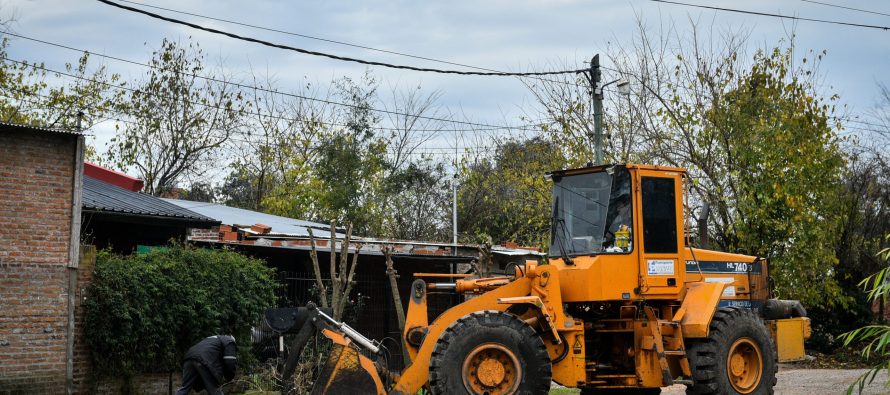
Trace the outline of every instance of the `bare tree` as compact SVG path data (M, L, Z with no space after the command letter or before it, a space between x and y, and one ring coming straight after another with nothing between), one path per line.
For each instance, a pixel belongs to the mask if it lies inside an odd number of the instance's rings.
M222 148L241 125L245 108L241 92L232 84L226 82L229 78L219 73L206 80L199 78L199 74L204 73L203 54L196 44L189 44L187 48L165 39L150 63L153 67L147 72L146 79L130 94L127 111L132 117L132 121L123 125L109 147L109 156L122 168L134 168L145 181L145 192L155 195L162 195L169 192L186 177L200 177L209 170L218 168L217 160Z
M236 158L232 164L232 171L224 182L224 192L227 204L258 210L265 210L264 200L279 183L296 182L299 175L308 173L317 154L319 139L326 133L333 118L332 109L324 100L309 100L302 97L322 97L318 90L309 83L295 95L276 90L277 82L271 75L261 78L253 73L253 88L246 91L246 100L253 109L245 119L244 132L231 140Z
M310 254L317 286L320 292L319 300L322 307L330 307L333 311L333 319L341 320L355 284L354 276L357 268L358 260L362 246L358 244L353 253L351 264L349 262L349 251L352 235L352 224L347 224L346 234L340 245L341 249L338 264L337 249L336 222L331 220L329 245L330 251L330 266L327 279L323 278L316 250L316 240L311 230L309 229L310 241L312 248ZM331 283L330 296L330 302L328 302L328 290L325 282Z

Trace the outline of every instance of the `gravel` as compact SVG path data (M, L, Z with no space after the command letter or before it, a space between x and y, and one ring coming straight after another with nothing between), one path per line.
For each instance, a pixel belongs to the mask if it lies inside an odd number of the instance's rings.
M803 369L781 366L778 375L777 385L775 389L775 395L838 395L845 394L850 384L867 371L863 369ZM863 391L862 395L881 395L890 394L890 388L885 388L884 384L888 381L887 373L880 373L872 384ZM676 385L671 387L663 388L661 395L685 395L686 386ZM552 390L550 394L577 394L579 390L570 390L561 388ZM854 391L854 395L859 391Z
M775 394L780 395L802 395L845 394L849 386L861 375L867 371L863 369L852 369L848 370L834 369L795 369L782 367L779 372ZM875 381L862 392L863 395L878 395L890 393L890 389L883 388L888 379L887 373L881 373L876 377ZM685 395L685 386L677 385L662 389L662 395Z

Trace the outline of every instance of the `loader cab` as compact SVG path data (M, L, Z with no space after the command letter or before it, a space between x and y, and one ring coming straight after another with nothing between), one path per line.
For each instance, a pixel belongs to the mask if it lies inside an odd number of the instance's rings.
M547 174L553 183L553 192L549 256L550 262L561 267L569 284L564 288L570 301L617 300L633 300L645 298L675 298L684 284L686 267L683 248L683 169L634 165L608 165L558 171Z

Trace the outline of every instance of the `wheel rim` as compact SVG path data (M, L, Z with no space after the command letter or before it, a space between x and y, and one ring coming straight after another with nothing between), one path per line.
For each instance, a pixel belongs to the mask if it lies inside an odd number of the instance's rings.
M727 361L727 369L730 383L734 389L740 393L745 394L753 392L759 384L762 376L762 358L760 350L756 343L748 338L740 338L733 343L729 350Z
M518 359L514 353L503 345L495 343L485 343L474 348L466 357L463 364L462 377L465 388L472 394L483 395L492 395L511 394L516 392L522 379L520 365Z

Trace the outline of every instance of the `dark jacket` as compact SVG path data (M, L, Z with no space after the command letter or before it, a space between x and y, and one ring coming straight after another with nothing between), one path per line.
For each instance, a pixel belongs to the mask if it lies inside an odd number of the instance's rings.
M206 367L215 377L219 383L231 380L234 376L236 368L237 362L236 358L237 350L234 337L226 335L219 335L206 338L201 341L190 348L185 355L185 360L191 360L199 362Z

